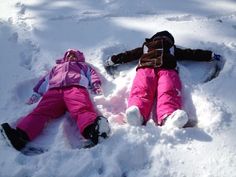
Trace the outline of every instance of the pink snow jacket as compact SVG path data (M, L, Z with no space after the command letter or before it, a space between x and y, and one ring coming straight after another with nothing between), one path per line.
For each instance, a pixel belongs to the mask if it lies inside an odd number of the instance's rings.
M48 89L55 88L61 88L71 86L76 86L76 85L85 87L86 88L92 88L95 82L96 83L101 84L101 81L96 71L90 66L86 63L85 64L85 59L83 53L78 50L75 50L69 49L65 54L63 58L56 61L56 65L52 68L50 72L47 74L41 79L39 81L33 89L37 94L43 95ZM69 52L73 52L77 57L77 61L67 61L66 57Z

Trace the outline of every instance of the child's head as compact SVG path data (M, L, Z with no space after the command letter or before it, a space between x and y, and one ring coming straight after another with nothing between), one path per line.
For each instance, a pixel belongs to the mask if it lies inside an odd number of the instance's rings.
M65 54L64 56L64 60L67 61L74 61L85 62L85 59L83 53L78 50L72 49L68 49Z
M165 37L169 38L172 43L174 44L175 42L174 38L170 32L166 31L161 31L159 32L158 32L151 37L152 38L147 38L145 39L147 43L148 42L152 41L156 38L161 37Z

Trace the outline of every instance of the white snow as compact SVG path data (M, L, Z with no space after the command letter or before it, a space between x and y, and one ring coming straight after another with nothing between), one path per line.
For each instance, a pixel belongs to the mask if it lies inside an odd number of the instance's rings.
M68 48L77 48L84 52L88 63L94 66L100 73L103 83L103 95L92 96L98 110L110 120L112 131L111 137L90 149L79 149L83 141L74 123L67 114L49 123L40 136L30 144L37 146L48 148L48 152L35 156L26 156L7 146L2 139L0 143L0 177L76 177L80 176L127 177L228 177L236 177L236 143L235 139L236 131L236 109L235 104L236 96L235 92L236 88L236 2L232 0L217 0L213 1L199 0L184 1L148 0L49 0L12 0L10 1L1 1L0 10L0 96L0 123L7 122L14 126L17 120L32 110L37 104L29 106L24 103L32 92L32 88L39 78L49 70ZM183 91L184 107L191 119L198 122L196 127L181 129L158 127L151 121L144 127L135 127L117 124L124 116L126 106L130 88L135 72L135 62L118 67L115 78L108 75L103 67L104 60L113 54L140 46L145 38L151 36L161 30L168 30L174 35L177 45L183 47L209 49L224 56L226 61L223 69L218 77L207 83L203 83L207 72L211 67L211 63L180 63L180 74L184 89Z

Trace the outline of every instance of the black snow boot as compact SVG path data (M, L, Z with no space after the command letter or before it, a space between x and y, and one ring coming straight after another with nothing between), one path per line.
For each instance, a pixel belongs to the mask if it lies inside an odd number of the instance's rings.
M93 145L87 146L90 147L95 146L97 143L98 145L99 137L106 138L109 136L110 130L109 124L107 118L103 117L104 116L99 116L94 123L85 128L83 135L86 139L90 139L92 141Z
M17 128L18 129L15 129L11 128L9 124L8 123L4 123L2 124L1 125L1 132L6 139L9 144L10 142L10 146L11 144L15 149L19 151L25 147L25 146L29 141L28 135L23 131Z

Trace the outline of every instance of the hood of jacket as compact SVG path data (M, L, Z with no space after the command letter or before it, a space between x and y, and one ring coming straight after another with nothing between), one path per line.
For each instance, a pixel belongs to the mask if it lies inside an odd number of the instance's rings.
M146 38L145 40L146 42L150 42L156 39L157 38L163 38L163 37L168 39L171 44L174 45L175 41L174 38L170 32L166 31L161 31L159 32L158 32L155 34L150 38Z
M63 58L56 60L57 65L58 64L66 62L66 58L69 53L71 53L75 54L76 58L76 61L79 62L85 62L85 58L84 55L81 51L74 49L68 49L65 53Z

